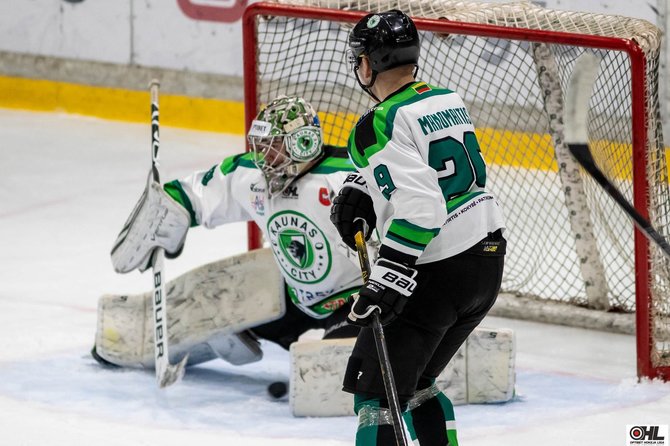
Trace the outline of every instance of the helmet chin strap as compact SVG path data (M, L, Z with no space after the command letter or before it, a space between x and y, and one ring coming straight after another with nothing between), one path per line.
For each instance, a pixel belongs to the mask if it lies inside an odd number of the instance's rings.
M372 92L371 88L374 84L376 80L377 76L377 72L373 70L371 79L369 84L364 84L360 79L359 74L359 70L360 66L356 66L354 69L354 73L357 81L360 87L370 96L377 102L381 102L381 100Z

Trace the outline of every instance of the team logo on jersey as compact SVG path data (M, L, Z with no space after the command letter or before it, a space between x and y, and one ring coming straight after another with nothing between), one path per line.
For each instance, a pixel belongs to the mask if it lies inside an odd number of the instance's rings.
M274 215L268 220L267 227L268 238L274 254L283 270L292 278L299 282L308 284L319 282L325 278L329 271L332 263L330 246L323 232L310 220L306 216L294 211L283 211Z

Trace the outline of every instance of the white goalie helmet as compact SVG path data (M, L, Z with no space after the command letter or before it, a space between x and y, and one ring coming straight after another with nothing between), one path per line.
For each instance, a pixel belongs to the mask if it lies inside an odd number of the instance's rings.
M267 182L269 195L273 196L281 193L303 171L323 155L322 132L317 114L310 104L300 97L294 97L280 96L263 108L252 123L247 139L254 154L254 161L257 167L263 172Z

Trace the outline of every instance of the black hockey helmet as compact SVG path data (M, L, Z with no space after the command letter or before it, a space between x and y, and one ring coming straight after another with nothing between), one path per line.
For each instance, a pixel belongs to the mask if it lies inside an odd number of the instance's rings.
M355 71L360 63L360 58L363 54L368 58L374 73L380 73L398 66L410 64L417 66L420 52L420 41L417 29L411 18L399 10L392 10L384 12L369 14L359 21L350 33L349 37L350 57Z

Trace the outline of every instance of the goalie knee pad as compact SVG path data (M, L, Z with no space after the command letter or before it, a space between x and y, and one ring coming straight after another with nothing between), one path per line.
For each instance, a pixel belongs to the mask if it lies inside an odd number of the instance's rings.
M182 248L191 220L188 211L165 192L160 184L150 178L145 190L122 229L115 242L111 254L112 261L115 271L119 273L126 273L138 268L143 271L149 267L151 256L155 248L164 248L167 254L177 254Z

